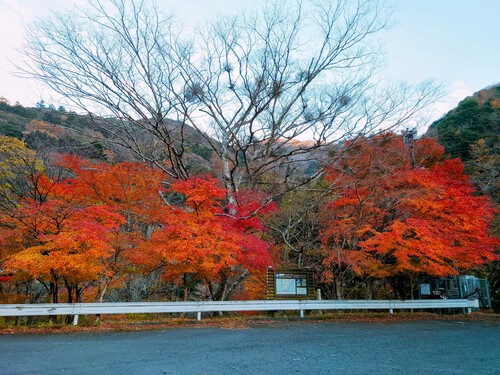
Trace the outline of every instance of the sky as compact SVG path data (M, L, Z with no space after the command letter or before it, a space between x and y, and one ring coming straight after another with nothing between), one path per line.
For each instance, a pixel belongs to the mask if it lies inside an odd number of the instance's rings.
M402 80L414 83L433 78L444 85L444 98L432 107L431 121L437 119L456 106L459 101L479 90L500 81L500 56L498 28L498 18L500 14L500 0L387 0L395 9L392 19L392 28L380 35L386 54L385 74L395 80ZM11 63L20 60L20 49L24 39L24 32L37 17L46 17L52 12L86 4L87 0L0 0L0 94L12 103L18 101L25 106L32 106L42 99L47 103L58 104L50 91L34 81L17 77L11 73L16 70ZM158 4L168 11L172 11L189 25L195 25L219 14L238 12L242 9L249 8L266 0L157 0Z

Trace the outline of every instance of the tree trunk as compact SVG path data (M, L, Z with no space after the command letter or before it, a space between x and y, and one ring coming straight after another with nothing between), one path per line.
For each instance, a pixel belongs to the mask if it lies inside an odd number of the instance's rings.
M219 283L216 291L214 296L214 300L216 301L220 301L224 300L226 292L227 284L228 281L226 273L222 273L221 279Z
M397 275L390 278L390 282L393 288L394 297L397 299L406 300L406 279L405 275Z
M187 273L184 273L183 276L183 299L184 301L188 301L188 295L189 291L187 277Z
M111 281L111 280L104 282L104 286L101 289L99 295L98 301L101 303L103 302L103 298Z
M83 289L77 285L75 287L75 302L77 303L81 303L82 301L82 291Z
M227 198L230 205L230 215L236 215L236 210L237 202L234 194L237 190L237 186L234 186L234 182L231 175L230 166L230 161L227 156L228 150L227 141L225 138L222 142L221 161L223 169L223 178L225 187L227 191Z
M230 280L226 281L226 285L224 294L222 298L222 300L227 300L229 297L234 291L243 281L249 273L249 269L245 269L241 271L241 272L235 280L231 282L229 282Z
M335 292L337 300L342 300L343 298L343 293L342 280L338 277L334 277Z
M58 303L58 283L56 282L50 282L50 291L52 303Z
M372 300L374 295L374 282L371 280L367 280L366 283L366 297L368 300Z
M56 282L50 282L50 288L49 286L51 298L52 299L52 303L58 303L58 283ZM57 323L57 316L49 315L49 322L50 324Z
M68 303L73 303L73 289L74 289L65 279L65 283L67 290L67 297Z
M207 280L207 283L211 299L212 301L216 300L213 298L215 297L214 294L214 290L213 285L211 281Z

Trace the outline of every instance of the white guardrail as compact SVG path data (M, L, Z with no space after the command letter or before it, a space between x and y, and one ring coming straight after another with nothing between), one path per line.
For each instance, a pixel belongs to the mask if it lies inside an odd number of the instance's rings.
M392 315L395 309L428 309L451 308L464 308L470 314L473 308L479 308L479 300L457 299L440 299L438 300L407 300L403 301L397 300L264 300L242 301L204 301L182 302L152 302L108 303L77 303L71 304L67 303L51 304L0 304L0 316L36 316L59 315L74 315L73 325L78 325L78 315L101 314L105 315L112 314L145 313L196 313L197 320L201 320L201 314L208 312L264 311L295 310L300 311L300 316L304 318L304 311L309 310L388 310Z

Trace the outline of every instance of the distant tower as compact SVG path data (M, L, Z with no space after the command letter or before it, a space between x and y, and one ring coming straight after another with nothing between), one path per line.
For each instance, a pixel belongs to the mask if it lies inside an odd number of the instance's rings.
M410 152L410 160L412 168L416 168L416 162L414 150L414 138L417 132L416 128L414 128L410 130L406 128L406 132L404 134L403 141L404 139L404 144L407 145Z

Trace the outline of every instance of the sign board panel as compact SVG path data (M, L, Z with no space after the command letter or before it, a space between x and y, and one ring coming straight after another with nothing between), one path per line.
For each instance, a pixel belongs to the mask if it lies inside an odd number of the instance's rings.
M268 268L267 281L267 293L268 299L315 299L314 289L313 276L312 271L304 269L284 270L273 270L272 268Z

